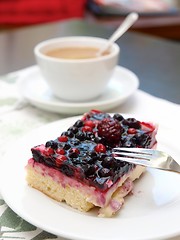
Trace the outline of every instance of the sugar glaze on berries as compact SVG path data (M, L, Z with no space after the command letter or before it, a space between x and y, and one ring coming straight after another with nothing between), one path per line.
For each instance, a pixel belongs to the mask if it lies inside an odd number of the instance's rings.
M123 147L137 147L150 148L155 144L152 140L152 136L154 129L154 125L144 123L139 121L134 118L125 118L121 115L117 113L112 116L110 114L95 110L91 110L91 111L83 115L83 117L77 121L69 128L54 140L50 140L44 144L36 146L31 149L33 158L36 162L42 163L49 167L57 170L69 177L76 179L81 182L97 188L101 191L105 191L127 172L136 166L122 161L117 161L112 154L112 148L120 146Z

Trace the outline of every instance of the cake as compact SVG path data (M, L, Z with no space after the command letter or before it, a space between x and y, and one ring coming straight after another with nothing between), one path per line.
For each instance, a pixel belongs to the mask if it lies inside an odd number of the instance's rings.
M117 113L111 115L107 113L96 110L92 110L86 113L81 117L71 126L63 132L58 135L56 139L50 140L37 146L32 147L32 156L28 161L26 168L26 178L28 185L40 191L59 202L64 202L73 208L86 212L95 207L98 209L98 216L105 217L110 217L118 212L124 203L124 199L126 195L131 192L133 188L134 180L139 178L145 170L145 167L140 166L117 160L113 157L112 150L115 147L130 147L155 148L157 141L156 142L157 125L146 122L142 122L134 118L124 118L121 114Z

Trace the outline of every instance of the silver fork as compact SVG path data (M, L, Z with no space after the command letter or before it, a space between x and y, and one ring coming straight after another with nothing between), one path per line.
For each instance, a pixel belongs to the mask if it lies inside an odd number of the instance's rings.
M171 171L175 172L180 173L180 164L175 161L170 155L162 151L152 149L136 148L114 148L112 152L115 159L128 162L131 163L148 167L152 168L163 169L161 170Z

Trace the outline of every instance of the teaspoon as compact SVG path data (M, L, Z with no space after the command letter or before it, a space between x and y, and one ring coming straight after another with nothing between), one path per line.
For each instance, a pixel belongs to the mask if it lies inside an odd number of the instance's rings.
M100 56L110 48L112 44L124 34L134 23L138 18L139 17L137 13L134 12L129 14L128 15L125 19L117 29L112 35L109 39L107 43L97 52L97 56Z

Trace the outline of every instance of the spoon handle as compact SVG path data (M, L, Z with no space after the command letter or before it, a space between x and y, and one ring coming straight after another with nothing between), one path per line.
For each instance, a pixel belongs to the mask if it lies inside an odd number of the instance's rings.
M122 23L112 35L109 39L107 44L100 50L98 54L100 55L111 46L112 43L114 42L124 34L134 23L138 18L139 17L137 13L133 12L129 14L128 15Z
M138 14L133 12L134 13L130 13L125 19L122 23L113 34L110 38L109 40L110 44L113 42L114 42L124 34L134 23L138 18Z

